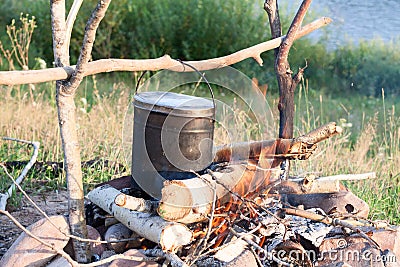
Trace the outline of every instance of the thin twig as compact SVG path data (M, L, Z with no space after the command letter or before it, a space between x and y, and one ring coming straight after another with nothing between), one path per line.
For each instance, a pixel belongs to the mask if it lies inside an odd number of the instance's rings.
M68 85L62 93L68 95L74 95L76 90L84 77L84 75L88 63L91 58L91 55L95 39L97 29L100 23L105 15L111 0L99 0L97 5L86 25L85 30L84 38L77 64L74 72L69 80L70 83Z
M42 244L47 247L53 250L58 254L65 258L73 267L93 267L108 263L118 259L123 259L135 261L139 262L148 261L158 261L162 256L157 255L152 257L147 257L127 256L120 254L114 255L103 260L91 263L85 264L80 264L72 259L70 255L65 252L62 248L60 249L56 247L52 244L45 241L31 232L21 224L19 222L16 218L11 215L8 211L4 211L0 210L0 214L6 215L12 222L29 236ZM180 265L184 267L188 265Z
M315 180L322 181L352 181L357 180L372 179L376 178L376 173L374 172L368 172L370 173L354 174L344 174L329 176L323 177L319 177L315 178ZM301 182L305 180L307 178L293 178L295 179L290 179L290 181L295 182Z
M79 10L83 2L83 0L74 0L67 17L66 24L66 37L67 47L70 47L71 34L72 32L73 26L77 16Z

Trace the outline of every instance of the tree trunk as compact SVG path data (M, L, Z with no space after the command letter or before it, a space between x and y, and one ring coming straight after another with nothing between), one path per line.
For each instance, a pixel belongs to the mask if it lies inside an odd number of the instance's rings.
M65 95L63 92L63 85L57 87L57 100L58 116L63 149L64 153L64 167L66 171L67 190L69 197L68 205L71 234L84 238L87 236L87 231L84 207L84 197L82 177L80 152L76 127L76 116L75 111L76 109L73 95ZM89 244L85 242L81 242L73 239L73 244L76 260L81 263L86 262L90 259L89 254Z
M294 111L294 92L299 82L301 81L304 69L300 68L297 74L292 77L292 72L288 60L289 51L294 41L294 37L300 28L301 24L311 2L311 0L304 0L301 5L291 25L285 38L280 47L275 50L275 55L276 59L275 64L275 70L278 82L280 99L279 100L278 107L280 114L280 120L279 137L288 139L293 137ZM282 35L281 23L280 22L277 0L266 0L264 7L269 17L271 33L273 38L276 38Z
M66 81L56 81L56 100L58 112L58 117L64 155L64 166L66 173L67 188L69 196L68 206L69 214L69 222L71 234L84 238L87 236L87 229L84 214L84 197L82 179L81 162L79 146L76 127L76 118L75 111L74 94L66 94L67 88ZM53 46L55 66L60 67L69 66L69 50L67 38L66 23L65 16L66 12L65 7L65 0L51 0L51 7L52 28L53 36ZM78 241L74 239L73 246L76 260L83 263L88 262L90 258L89 253L89 244Z

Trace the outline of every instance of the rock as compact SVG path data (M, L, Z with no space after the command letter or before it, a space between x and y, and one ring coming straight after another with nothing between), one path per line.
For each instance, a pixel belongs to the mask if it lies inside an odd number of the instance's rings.
M379 244L382 250L387 250L385 249L392 251L393 253L396 257L398 262L400 263L400 226L395 226L397 227L393 227L396 231L392 231L380 229L374 229L374 230L366 228L363 228L362 231L367 232L371 234L371 238Z
M0 261L0 266L4 267L21 266L43 266L52 259L56 255L55 251L36 240L30 237L25 233L23 232L9 249ZM27 228L30 232L47 242L52 244L59 249L63 249L66 245L69 239L55 227L45 218L43 218ZM69 226L67 220L63 215L49 217L52 222L65 233L69 233Z
M128 242L126 246L127 249L135 249L140 248L143 242L142 242L144 238L140 236L140 235L135 232L132 232L132 234L130 237L130 239L133 239L129 241Z
M215 259L219 260L223 266L229 267L240 266L258 266L257 262L252 252L248 249L248 245L246 241L240 239L236 239L227 246L220 250L214 255Z
M158 263L149 261L150 262L141 262L129 260L121 259L117 259L119 260L115 260L108 266L111 267L156 267L160 266ZM127 251L122 255L139 257L144 257L144 255L137 250L135 249L131 249Z
M124 239L128 239L131 236L132 232L131 230L121 223L120 223L112 225L108 228L105 234L104 239L107 241L112 241ZM114 250L117 253L123 253L126 249L127 243L129 242L125 242L109 243L108 246L109 248Z
M93 256L94 253L100 257L104 251L105 249L105 245L101 243L92 243L91 241L90 246L90 250ZM100 234L94 227L87 225L88 233L88 239L98 240L101 241L101 236Z

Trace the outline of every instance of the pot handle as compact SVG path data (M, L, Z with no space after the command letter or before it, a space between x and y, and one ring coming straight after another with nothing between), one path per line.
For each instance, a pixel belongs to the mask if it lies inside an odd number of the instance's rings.
M213 110L213 120L215 121L216 106L214 94L212 88L210 84L203 73L201 73L198 69L191 65L179 59L177 59L178 62L185 66L187 66L194 70L206 83L211 95L214 109ZM134 95L135 94L136 95L138 89L140 84L141 79L142 79L147 72L147 70L145 71L143 71L136 84L135 91Z

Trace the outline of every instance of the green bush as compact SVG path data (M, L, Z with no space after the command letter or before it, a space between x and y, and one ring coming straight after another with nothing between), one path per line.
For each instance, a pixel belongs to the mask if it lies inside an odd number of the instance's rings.
M382 40L374 40L372 41L362 41L356 46L349 44L339 48L334 53L334 57L331 64L335 74L342 83L345 90L358 92L370 96L380 96L383 88L387 94L395 94L400 95L400 86L398 82L400 75L400 53L396 44L399 40L384 44Z

